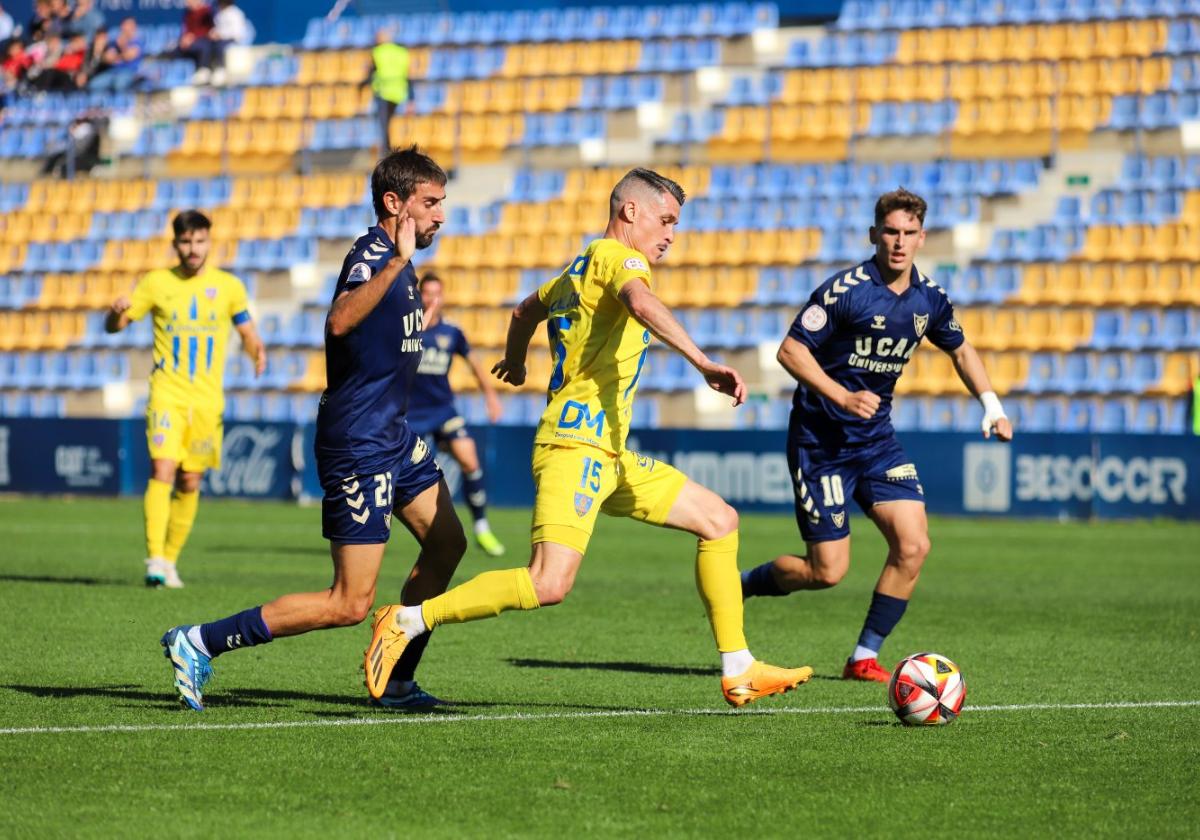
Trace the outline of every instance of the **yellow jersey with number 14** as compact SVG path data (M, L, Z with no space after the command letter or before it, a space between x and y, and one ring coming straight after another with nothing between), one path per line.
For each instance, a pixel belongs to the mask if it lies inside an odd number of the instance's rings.
M593 241L561 274L538 289L538 298L549 310L547 326L553 366L548 389L548 405L538 425L535 443L590 445L611 453L623 452L629 427L631 408L650 342L650 333L632 317L617 295L628 282L644 282L649 287L651 274L645 255L610 238Z
M167 403L203 409L220 415L224 408L223 375L230 326L250 320L246 288L237 277L221 270L209 268L188 279L175 268L152 270L143 276L134 289L130 307L125 313L131 321L139 319L149 312L153 313L154 339L154 368L150 377L150 402L157 405Z

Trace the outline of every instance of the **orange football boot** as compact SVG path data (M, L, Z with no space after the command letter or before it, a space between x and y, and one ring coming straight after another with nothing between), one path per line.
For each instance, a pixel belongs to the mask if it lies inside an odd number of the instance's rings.
M722 678L722 692L727 702L733 706L739 707L767 696L784 693L809 680L813 673L812 668L806 666L794 669L786 669L755 661L748 670L738 676Z
M383 696L393 668L407 646L410 638L396 624L396 614L403 608L402 604L382 607L375 611L372 629L372 638L368 647L364 652L364 663L363 668L366 675L365 683L371 697L377 701Z
M876 657L855 661L848 660L843 670L842 678L848 680L881 682L886 683L891 679L891 672L881 667Z

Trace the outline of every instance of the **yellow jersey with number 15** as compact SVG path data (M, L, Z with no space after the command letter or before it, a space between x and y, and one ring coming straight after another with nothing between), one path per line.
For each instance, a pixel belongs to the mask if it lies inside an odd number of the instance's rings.
M547 326L553 366L548 389L548 405L538 425L535 442L553 444L587 444L614 454L623 452L629 427L632 405L650 341L650 333L632 317L617 295L628 282L643 282L649 287L651 274L645 255L610 238L593 241L561 274L538 289L538 298L549 310Z
M237 325L250 320L246 288L236 276L211 267L190 278L184 276L175 268L150 271L140 279L133 292L130 307L125 313L132 322L152 311L154 331L154 368L150 377L150 401L154 404L168 403L202 409L220 414L224 408L223 375L230 324Z

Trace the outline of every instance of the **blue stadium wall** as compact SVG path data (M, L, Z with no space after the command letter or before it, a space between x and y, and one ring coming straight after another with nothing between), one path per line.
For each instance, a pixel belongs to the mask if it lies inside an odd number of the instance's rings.
M1200 438L1158 435L1025 434L1008 446L967 434L909 433L900 437L918 468L931 512L956 515L1086 518L1163 517L1200 520ZM0 419L0 493L141 495L150 469L141 420L84 420ZM674 464L742 510L791 514L793 498L783 449L784 431L719 431L674 429L638 431L630 436L633 449ZM312 426L283 423L233 423L226 426L222 469L205 477L206 494L281 500L321 497L312 457ZM534 493L528 470L533 429L518 427L484 427L473 430L485 459L491 503L501 506L529 507ZM456 490L459 476L453 464L447 466L447 479Z
M236 0L257 29L256 43L296 43L302 40L308 20L326 16L335 0ZM142 25L181 23L185 0L98 0L97 5L106 16L108 25L115 26L123 17L132 16ZM429 12L496 11L498 6L491 0L453 0L433 5L375 0L371 2L352 2L345 14L352 15L358 10L365 14L392 14L406 11ZM836 18L842 5L841 0L783 0L775 3L784 22L830 21ZM584 0L508 0L503 6L503 10L589 7L597 6L647 5L630 1L603 3ZM18 24L26 24L32 16L33 0L13 0L2 5ZM652 5L674 5L673 0L662 0Z

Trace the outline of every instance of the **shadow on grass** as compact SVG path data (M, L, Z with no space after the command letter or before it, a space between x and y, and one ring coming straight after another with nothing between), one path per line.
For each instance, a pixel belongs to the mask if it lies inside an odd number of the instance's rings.
M569 712L585 711L631 713L644 710L638 707L556 702L532 702L521 700L515 700L510 702L496 701L447 701L444 706L406 709L388 709L364 704L358 711L362 713L356 717L374 717L392 715L445 716L454 717L489 709L542 710ZM344 713L329 711L312 711L313 716L336 718L345 717Z
M361 695L322 694L289 690L234 688L223 690L218 688L211 693L205 692L205 705L213 707L281 707L296 702L311 702L343 706L363 703ZM106 697L114 699L174 707L178 705L168 684L160 691L149 691L139 686L129 685L70 686L43 686L8 684L0 687L9 689L40 698L61 699ZM138 706L125 705L131 709Z
M574 670L600 670L647 674L681 676L721 676L720 668L708 667L660 665L648 663L621 661L605 661L595 662L563 661L520 658L510 658L506 662L517 667Z
M89 586L142 586L143 582L140 578L124 580L76 576L29 575L15 574L0 574L0 582L37 583L44 583Z

